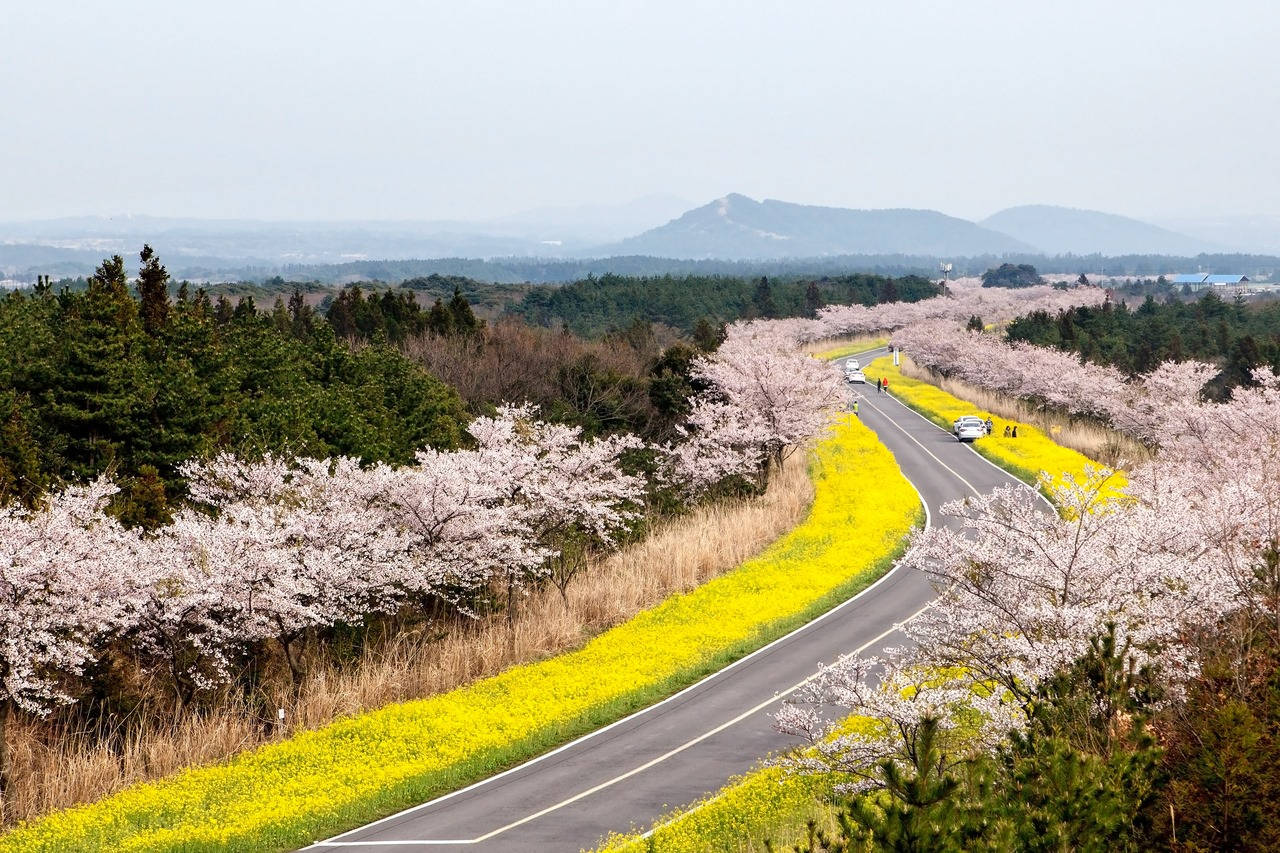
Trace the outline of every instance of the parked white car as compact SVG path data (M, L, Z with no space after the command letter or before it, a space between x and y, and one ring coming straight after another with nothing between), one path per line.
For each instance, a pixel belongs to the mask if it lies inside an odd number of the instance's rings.
M971 415L958 418L953 423L953 433L959 442L972 441L987 435L985 421L980 417Z
M846 379L848 382L866 384L866 378L864 372L860 370L846 371Z

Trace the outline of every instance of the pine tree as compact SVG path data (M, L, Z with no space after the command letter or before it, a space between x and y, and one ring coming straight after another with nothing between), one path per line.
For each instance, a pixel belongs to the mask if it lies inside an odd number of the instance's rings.
M886 303L897 302L900 298L897 285L893 278L886 278L881 287L878 296L879 303Z
M66 438L66 455L73 477L92 478L116 459L143 426L136 407L150 394L141 375L146 339L138 322L137 304L129 292L123 259L118 255L105 261L89 279L86 292L67 296L55 331L61 341L57 353L58 364L48 379L49 418L52 427Z
M810 281L806 287L805 296L805 315L811 317L816 317L819 309L823 306L824 302L817 281Z
M773 298L771 286L767 278L762 276L757 285L753 294L752 302L758 317L767 319L777 317L777 310Z
M171 521L171 510L166 494L165 485L154 466L144 464L139 467L137 475L117 497L112 512L127 526L140 526L150 529L154 529Z
M29 422L31 418L27 402L11 392L0 391L0 507L12 500L30 508L49 484L49 479L42 469L42 457L40 445L32 434Z
M148 335L155 336L164 328L169 312L169 303L168 290L169 274L149 244L145 244L140 254L141 265L138 278L138 289L140 300L140 312L144 329Z
M453 315L445 306L440 299L436 299L428 313L427 322L427 330L438 336L445 337L453 334L455 328Z
M271 313L271 322L277 329L283 333L287 333L291 332L292 326L292 320L282 296L277 295Z
M294 337L300 339L308 337L312 334L314 320L314 311L306 302L302 293L299 289L295 288L289 299L288 308L290 319L290 328Z
M717 326L704 317L699 319L693 331L693 338L696 346L704 352L714 352L725 339L725 330L723 325Z
M460 289L455 286L454 293L448 305L449 312L452 317L455 331L459 334L469 336L473 335L480 329L480 323L475 316L469 303L462 295Z

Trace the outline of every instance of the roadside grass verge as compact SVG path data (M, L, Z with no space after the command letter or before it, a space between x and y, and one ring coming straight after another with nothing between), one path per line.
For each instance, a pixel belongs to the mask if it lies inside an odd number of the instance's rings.
M3 851L122 850L274 850L298 847L478 780L657 701L808 621L875 581L904 549L906 536L923 516L916 492L901 474L891 453L854 416L846 416L813 454L815 498L807 519L755 558L688 593L675 596L595 638L576 651L521 666L448 693L367 712L243 754L223 764L189 770L169 778L132 787L96 803L62 811L22 825L0 839Z
M1033 487L1038 487L1040 472L1047 472L1054 483L1062 482L1065 474L1083 482L1089 471L1104 464L1057 443L1041 429L1029 423L1013 420L957 397L932 384L904 375L888 355L874 360L865 370L869 383L888 377L890 392L906 405L949 432L954 420L963 415L990 416L994 425L992 434L972 442L976 452ZM1128 480L1117 470L1102 490L1105 496L1120 496ZM1003 437L1004 426L1017 426L1018 437Z

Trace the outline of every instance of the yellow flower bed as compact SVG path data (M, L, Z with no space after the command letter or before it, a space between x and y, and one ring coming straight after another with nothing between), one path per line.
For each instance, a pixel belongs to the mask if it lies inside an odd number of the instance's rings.
M96 803L66 810L23 825L0 838L0 851L270 850L297 847L467 783L640 707L786 632L865 586L885 571L922 514L917 494L901 474L891 454L856 417L846 416L814 453L815 500L808 519L758 557L687 594L675 596L565 655L518 667L451 692L370 712L248 752L226 763L186 771L162 781L138 785Z
M837 345L831 348L814 352L814 357L828 361L878 348L887 344L890 339L886 337L864 339L850 344Z
M926 382L904 376L888 355L874 360L865 370L869 383L888 377L890 392L910 407L949 431L953 421L964 414L990 417L994 425L991 435L975 440L974 447L977 452L1034 486L1041 472L1047 473L1055 484L1061 483L1066 474L1083 483L1089 471L1103 466L1077 451L1059 445L1037 427L999 417ZM1120 496L1127 481L1121 472L1116 472L1103 487L1102 496L1108 498ZM1004 426L1017 424L1018 437L1003 437Z

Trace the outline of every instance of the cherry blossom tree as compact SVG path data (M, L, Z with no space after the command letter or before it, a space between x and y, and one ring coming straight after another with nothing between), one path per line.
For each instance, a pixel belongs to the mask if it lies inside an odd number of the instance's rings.
M763 452L777 464L804 442L824 432L830 425L835 414L847 406L852 395L836 367L801 353L789 336L771 322L754 322L730 326L728 336L715 355L697 360L693 366L693 374L708 385L710 398L739 410L742 423L751 425L752 431L764 430Z
M1176 362L1168 361L1157 366L1151 373L1129 384L1127 392L1114 396L1106 410L1114 427L1153 448L1188 430L1190 423L1203 416L1200 393L1206 383L1219 372L1215 366L1195 361Z
M1043 479L1059 512L1048 512L1029 487L998 489L990 494L949 504L943 509L953 522L920 535L909 562L933 577L939 598L903 629L912 643L880 661L849 660L822 672L807 695L778 715L781 728L807 737L816 747L807 769L829 768L872 782L876 761L903 762L924 718L946 729L958 714L971 724L979 713L979 747L1026 723L1038 688L1088 654L1098 637L1109 637L1134 668L1150 667L1171 702L1198 667L1194 637L1215 627L1252 598L1265 615L1280 582L1258 581L1269 541L1274 542L1277 501L1252 490L1277 485L1278 469L1259 477L1235 476L1207 484L1203 468L1188 464L1186 452L1201 453L1199 442L1221 432L1211 414L1150 464L1131 473L1123 498L1102 498L1109 471L1099 468L1083 481ZM1241 432L1241 442L1203 463L1221 467L1227 459L1257 459L1280 431L1276 426L1259 436ZM878 721L851 734L835 730L813 707L832 702ZM1244 408L1280 416L1280 393L1262 387ZM1248 500L1250 511L1231 513L1240 498Z
M580 428L540 421L536 405L501 406L495 418L477 418L467 429L477 442L477 456L503 492L501 505L509 511L513 522L522 532L531 556L542 558L532 576L539 577L556 572L562 596L570 579L583 567L587 552L613 549L617 544L617 536L636 522L645 486L644 477L623 472L621 462L625 454L644 448L644 443L633 435L615 435L583 440ZM530 577L525 566L508 566L505 574L509 611L514 605L516 593Z
M387 591L394 583L406 542L400 531L386 524L379 497L356 460L285 459L269 455L256 462L222 454L212 460L184 465L193 499L217 509L213 518L192 509L184 510L162 535L177 539L177 552L186 556L188 580L205 576L219 588L224 609L229 606L237 640L250 644L272 639L279 643L295 682L301 675L294 644L312 630L342 622L359 622L365 614L389 607Z
M97 656L101 643L125 624L132 606L125 578L136 564L137 538L102 511L116 487L105 478L49 495L40 507L30 511L15 505L0 507L0 806L9 774L4 742L6 725L16 708L41 715L57 705L73 702L71 684Z
M757 413L744 410L734 405L697 396L692 403L690 412L682 424L677 425L679 440L664 449L668 467L667 476L688 499L697 498L730 477L758 475L765 460L764 448L771 436L767 426Z

